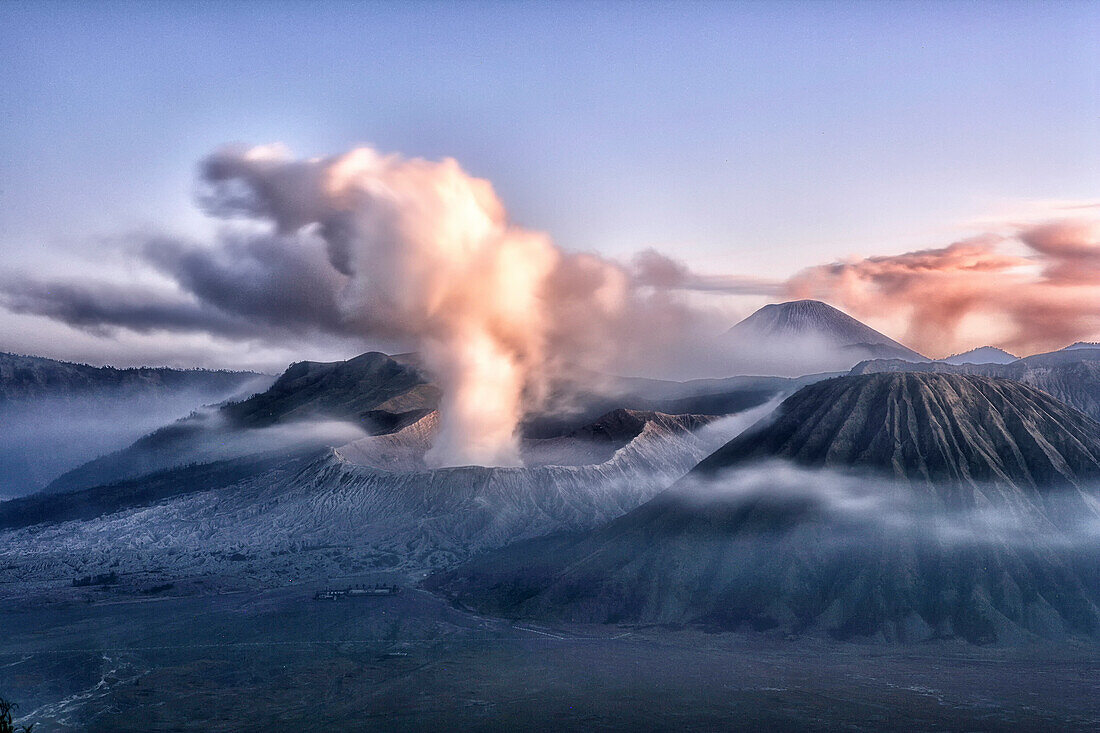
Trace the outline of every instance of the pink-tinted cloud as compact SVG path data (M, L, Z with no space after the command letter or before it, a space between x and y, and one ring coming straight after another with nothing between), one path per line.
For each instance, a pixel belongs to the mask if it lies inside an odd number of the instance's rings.
M1072 284L1078 283L1085 284L1100 282L1100 223L1084 220L1063 220L1027 228L1020 233L1020 239L1044 259L1046 278L1053 283Z
M836 303L861 317L899 317L907 323L906 342L928 354L943 354L983 345L963 338L960 328L965 319L989 322L987 342L1026 353L1063 346L1074 341L1095 338L1100 328L1100 246L1096 222L1064 220L1017 229L1011 237L989 234L938 248L829 264L805 269L788 282L789 293L801 297L814 297ZM1014 243L1024 254L1007 252Z

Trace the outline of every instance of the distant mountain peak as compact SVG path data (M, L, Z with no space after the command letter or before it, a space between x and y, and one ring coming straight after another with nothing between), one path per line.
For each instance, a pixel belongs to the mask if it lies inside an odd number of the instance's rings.
M864 359L893 358L923 362L926 358L829 304L815 300L799 300L766 305L732 327L727 333L729 341L746 355L757 354L765 356L764 361L787 361L798 364L813 371L828 371L850 367Z
M952 355L939 360L940 362L954 365L967 364L1005 364L1017 361L1018 357L1002 349L987 345L964 352Z
M850 346L866 344L879 345L888 345L902 349L906 349L902 345L836 308L821 301L813 300L798 300L764 306L731 328L730 333L734 335L744 334L756 336L823 336L840 346Z
M736 330L747 327L764 328L773 333L783 332L800 333L819 330L823 327L836 326L847 328L860 335L873 330L829 304L816 300L805 299L765 305L736 325L731 330ZM880 334L880 338L890 340Z

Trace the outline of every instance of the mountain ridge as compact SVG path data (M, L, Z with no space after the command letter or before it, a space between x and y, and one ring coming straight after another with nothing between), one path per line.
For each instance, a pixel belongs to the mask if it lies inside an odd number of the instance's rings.
M0 424L9 429L0 430L0 494L19 496L39 490L62 474L96 457L123 448L146 433L203 406L245 396L268 386L271 376L250 372L138 367L123 369L77 364L47 358L0 353Z
M179 369L168 367L140 367L118 368L107 366L102 367L35 356L0 352L0 401L28 399L82 393L95 389L143 389L177 387L207 387L213 391L239 389L249 381L269 376L257 372L245 371L196 369Z
M949 356L935 361L949 364L958 365L971 363L978 364L994 363L999 364L1005 364L1016 361L1020 358L1002 349L987 345Z
M768 425L742 434L699 464L695 470L705 474L760 458L787 459L803 465L824 467L843 466L879 470L895 478L929 483L941 481L994 482L1033 486L1055 482L1076 484L1087 478L1100 478L1100 423L1040 391L1015 380L924 372L892 372L830 379L805 387L782 403Z
M1081 347L1074 349L1065 349L1032 355L1004 364L950 364L943 362L912 363L893 359L877 359L860 362L849 371L850 375L884 372L931 372L955 374L968 374L1016 380L1040 390L1100 421L1100 348Z

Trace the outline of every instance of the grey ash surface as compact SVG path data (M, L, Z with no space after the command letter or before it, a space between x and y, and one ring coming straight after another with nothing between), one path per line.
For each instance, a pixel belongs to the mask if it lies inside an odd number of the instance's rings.
M504 730L974 730L1088 730L1100 725L1100 701L1095 688L1100 665L1092 649L1069 645L987 649L953 642L901 648L805 640L790 642L750 634L734 635L675 629L518 623L486 618L451 608L436 597L411 587L394 597L328 602L312 601L312 584L248 593L192 597L130 597L101 591L95 601L30 609L6 602L0 606L0 668L4 696L20 702L19 713L39 731Z

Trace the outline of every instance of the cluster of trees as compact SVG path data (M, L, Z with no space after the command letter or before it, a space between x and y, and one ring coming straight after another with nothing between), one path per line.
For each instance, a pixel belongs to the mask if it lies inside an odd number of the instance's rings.
M0 696L0 733L31 733L34 724L15 727L12 718L12 710L17 706Z

